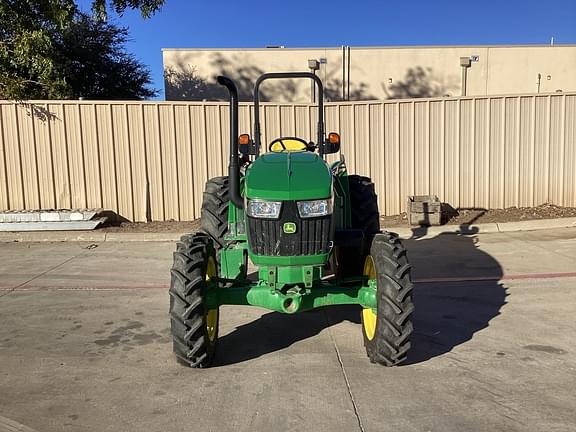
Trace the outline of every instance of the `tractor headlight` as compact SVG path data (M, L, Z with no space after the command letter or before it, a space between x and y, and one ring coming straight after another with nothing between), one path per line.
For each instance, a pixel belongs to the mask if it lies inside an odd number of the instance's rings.
M324 200L303 201L297 202L298 212L299 210L300 217L305 218L324 216L332 214L332 199L322 199Z
M268 201L255 199L253 200L248 199L247 202L246 208L248 216L259 218L263 218L276 219L279 217L282 203L279 201Z

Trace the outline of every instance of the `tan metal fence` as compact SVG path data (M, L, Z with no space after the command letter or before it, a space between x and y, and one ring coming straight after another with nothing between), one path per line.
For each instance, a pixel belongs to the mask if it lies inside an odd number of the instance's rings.
M434 194L455 207L499 208L536 205L547 202L567 206L576 206L576 93L477 97L336 103L326 105L327 131L338 131L342 137L342 150L350 172L371 176L375 182L382 214L393 215L404 211L407 195ZM0 209L101 208L112 210L129 220L189 220L199 217L204 183L207 178L225 174L228 155L228 106L220 103L116 102L41 101L26 103L0 102ZM310 105L263 104L263 143L282 135L314 137L316 109ZM240 132L251 132L253 111L249 105L240 105Z

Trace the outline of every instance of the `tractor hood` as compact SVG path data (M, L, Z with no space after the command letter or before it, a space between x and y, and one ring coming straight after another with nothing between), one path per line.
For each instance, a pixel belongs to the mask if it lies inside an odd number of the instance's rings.
M328 198L331 196L332 178L328 165L315 153L304 151L302 152L290 152L268 153L261 156L252 163L247 170L245 180L245 190L247 198L254 198L270 200L304 200Z

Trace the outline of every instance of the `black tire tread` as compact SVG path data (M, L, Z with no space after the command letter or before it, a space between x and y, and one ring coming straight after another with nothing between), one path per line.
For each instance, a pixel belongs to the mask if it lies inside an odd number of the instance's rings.
M351 277L358 276L362 274L364 262L366 257L370 252L373 236L380 232L380 225L378 205L374 184L369 177L357 175L348 176L351 210L351 224L353 229L361 229L365 235L359 252L357 248L343 247L338 248L337 264L337 275L341 277Z
M170 297L170 308L171 332L173 340L173 349L179 362L193 368L201 368L208 367L212 361L215 349L215 343L210 343L206 333L206 323L205 292L206 288L205 277L208 258L215 255L212 239L206 233L198 233L190 235L183 236L177 245L171 272Z
M380 231L379 211L375 189L375 185L369 177L354 175L348 177L351 202L351 211L352 227L355 228L363 229L367 236L373 236ZM366 246L369 248L371 243Z
M410 348L410 336L413 331L411 316L414 310L412 295L413 287L410 274L410 266L405 249L396 234L385 232L374 236L370 252L376 268L377 278L377 321L374 339L369 340L364 332L364 341L368 356L372 362L388 366L394 366L404 361Z
M209 179L206 183L203 195L203 201L201 211L201 230L210 236L214 241L214 245L217 251L225 246L224 237L228 230L229 182L228 175Z

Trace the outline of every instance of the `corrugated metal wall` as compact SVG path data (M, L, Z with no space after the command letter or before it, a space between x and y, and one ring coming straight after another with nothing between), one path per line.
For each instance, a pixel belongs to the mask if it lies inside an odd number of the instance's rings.
M375 181L382 214L392 215L404 211L407 195L434 194L455 207L499 208L536 205L547 202L565 206L576 206L576 94L562 94L403 100L405 101L331 103L326 106L327 131L340 131L343 151L350 172L371 176ZM225 174L228 155L228 106L220 103L85 102L51 102L26 103L0 102L0 209L75 208L102 208L112 210L130 220L189 220L199 217L204 183L207 178ZM296 135L309 139L314 136L316 108L307 105L264 104L263 113L263 143L279 136ZM253 111L249 105L240 105L240 132L251 132Z

